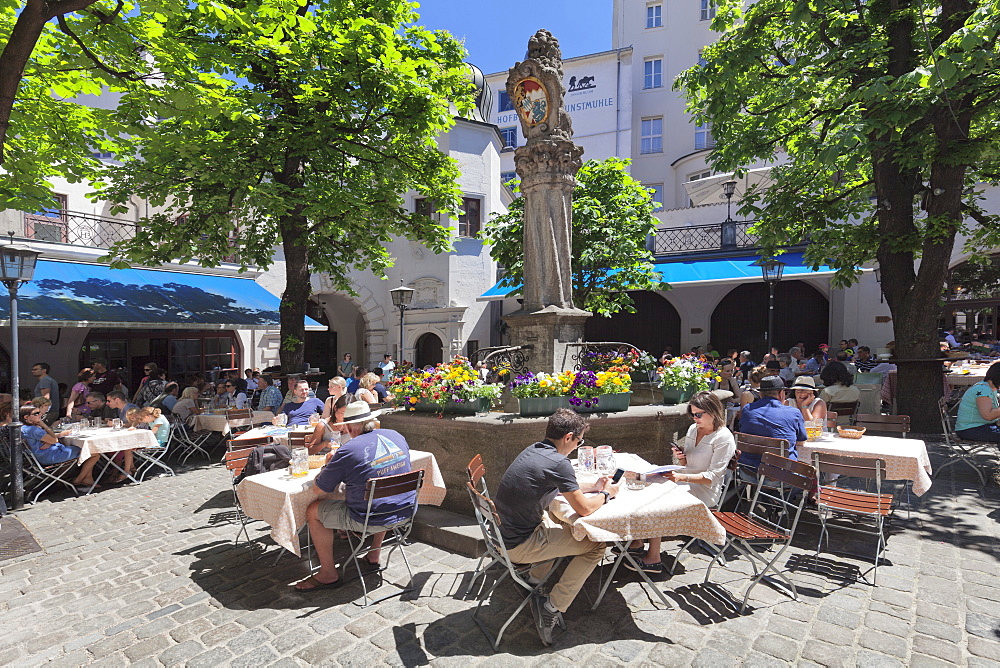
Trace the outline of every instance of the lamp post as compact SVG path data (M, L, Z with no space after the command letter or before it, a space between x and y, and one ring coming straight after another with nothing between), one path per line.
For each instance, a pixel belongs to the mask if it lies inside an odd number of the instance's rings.
M17 302L17 292L21 283L30 281L33 276L37 259L41 253L25 245L14 243L14 232L10 231L10 245L0 246L0 281L8 288L10 307L11 347L12 420L8 430L8 441L10 449L10 463L12 507L18 509L24 506L24 489L22 447L20 435L21 424L19 420L20 408L18 321Z
M735 222L731 219L731 201L734 194L737 183L736 179L730 179L722 183L723 193L727 200L727 219L722 223L721 234L722 250L732 250L736 248Z
M879 264L874 267L874 276L876 281L880 287L880 303L884 303L884 293L881 287L881 269Z
M400 279L400 286L389 291L394 306L399 309L400 315L400 325L399 337L400 341L399 346L399 365L404 361L404 313L412 301L415 290L404 285L402 279Z
M755 263L761 268L763 281L768 285L769 295L768 323L766 336L769 353L773 347L774 305L774 292L776 284L781 280L785 263L771 258L765 260L762 258Z

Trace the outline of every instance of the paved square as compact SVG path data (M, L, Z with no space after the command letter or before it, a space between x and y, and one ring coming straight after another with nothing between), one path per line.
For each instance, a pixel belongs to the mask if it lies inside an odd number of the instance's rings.
M494 654L470 615L475 602L462 597L476 561L419 543L409 549L418 591L364 609L350 603L361 595L356 583L333 591L299 594L288 585L306 575L306 565L287 553L275 564L278 547L253 562L246 547L232 545L236 534L227 472L218 465L188 469L175 478L152 479L139 486L109 489L84 498L49 497L17 515L43 546L43 552L0 563L0 664L13 665L280 665L571 665L601 666L614 664L724 666L737 665L1000 665L1000 581L998 577L1000 493L995 481L980 495L968 468L949 468L916 503L910 518L899 512L876 588L850 581L861 560L824 554L822 574L807 569L817 530L807 526L788 554L801 599L795 603L762 584L752 592L753 614L739 617L722 600L725 591L701 585L708 561L702 554L686 559L684 571L660 584L677 609L659 610L632 573L623 572L596 613L586 611L598 585L596 574L566 616L568 629L549 650L541 647L527 610L508 629L500 653ZM484 607L484 618L496 627L517 602L517 592L505 583ZM734 594L742 592L745 561L737 560L713 572L712 580ZM395 556L387 580L405 582L405 570ZM929 442L933 464L941 464L940 446ZM267 527L255 522L251 536L266 536ZM665 541L665 552L676 550L677 541ZM867 551L869 545L852 541L852 547Z

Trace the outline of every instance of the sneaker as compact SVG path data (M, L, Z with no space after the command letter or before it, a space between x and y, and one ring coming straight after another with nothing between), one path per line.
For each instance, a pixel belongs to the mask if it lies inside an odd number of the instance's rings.
M561 621L561 614L559 611L553 612L549 611L546 605L549 597L536 594L532 594L532 610L535 620L538 633L543 645L547 647L551 645L553 641L553 633L555 626Z
M637 561L637 562L644 573L658 575L663 574L667 571L662 562L658 562L650 564L645 563L641 561ZM626 559L621 564L630 570L638 572L637 567L630 561Z

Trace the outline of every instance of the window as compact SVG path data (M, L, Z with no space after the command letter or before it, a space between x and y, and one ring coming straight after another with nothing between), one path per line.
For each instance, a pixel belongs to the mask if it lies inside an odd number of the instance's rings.
M53 194L57 205L31 214L24 213L25 234L28 238L45 241L66 243L68 235L67 214L68 197L64 194Z
M516 127L508 127L498 129L503 140L503 150L510 150L517 147L517 140L518 136Z
M471 360L479 349L479 340L469 340L467 343L467 352L466 357Z
M643 89L649 89L658 88L662 87L662 59L657 58L655 59L649 59L644 62L644 76Z
M643 119L641 122L641 143L640 154L658 153L662 153L662 116L657 118Z
M664 210L663 209L663 184L643 184L646 189L654 191L651 194L654 205L653 212Z
M697 172L688 176L688 181L694 181L709 178L712 174L711 170L704 170L706 171Z
M499 102L498 112L513 111L514 109L513 103L509 95L505 90L499 91L499 95L498 104Z
M646 29L661 27L662 25L662 4L647 5L646 12Z
M414 198L414 210L415 214L420 215L427 216L436 221L440 221L440 214L434 209L436 208L433 202L427 198Z
M481 200L477 198L463 198L462 213L459 217L458 233L460 237L475 237L480 232L481 226Z
M703 67L708 63L707 59L704 56L704 51L700 49L698 52L698 57L697 62L698 66Z
M695 149L698 150L711 148L715 146L715 141L711 132L711 125L709 124L702 125L698 123L695 130Z
M207 336L205 337L179 338L170 340L170 353L168 367L168 373L174 378L182 378L188 374L209 371L213 369L231 369L236 368L236 348L231 336L220 337Z
M511 171L507 172L501 172L500 176L502 184L506 184L517 179L517 175L516 171Z
M716 8L712 0L700 0L700 6L701 20L704 21L713 19L716 15Z

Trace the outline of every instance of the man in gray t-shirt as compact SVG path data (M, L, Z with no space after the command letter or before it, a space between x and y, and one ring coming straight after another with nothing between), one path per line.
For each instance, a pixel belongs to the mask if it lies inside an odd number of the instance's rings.
M33 396L47 398L51 403L49 410L43 417L43 421L50 424L56 420L60 414L61 400L58 384L49 374L50 369L50 365L42 362L34 364L31 370L32 374L37 379L37 383L33 391Z
M501 532L508 554L513 562L538 564L529 574L530 580L542 580L553 565L543 562L559 557L573 556L559 581L553 586L549 596L533 593L532 608L540 637L546 646L551 644L553 630L605 553L605 544L575 539L569 526L552 521L543 512L555 495L561 493L579 516L591 515L616 495L618 488L605 476L599 480L594 493L585 495L581 492L572 466L567 457L583 443L587 424L581 416L569 409L559 409L549 419L544 440L529 446L521 452L504 474L494 499L501 522Z

